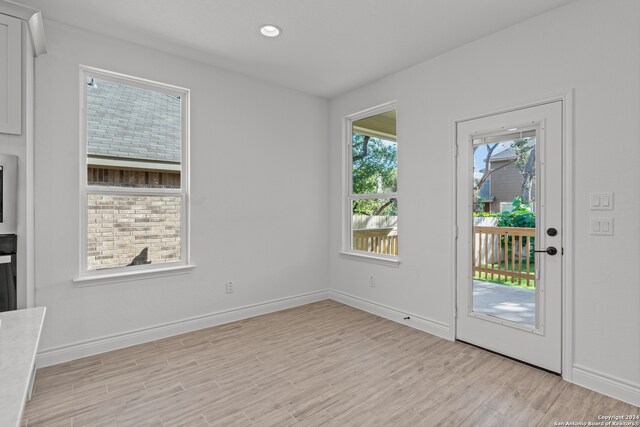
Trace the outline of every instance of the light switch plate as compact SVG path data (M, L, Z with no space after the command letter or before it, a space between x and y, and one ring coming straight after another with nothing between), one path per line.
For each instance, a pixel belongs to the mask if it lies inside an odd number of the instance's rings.
M590 235L601 236L614 236L614 218L610 217L590 217Z
M591 192L590 195L590 210L613 210L614 206L614 192Z

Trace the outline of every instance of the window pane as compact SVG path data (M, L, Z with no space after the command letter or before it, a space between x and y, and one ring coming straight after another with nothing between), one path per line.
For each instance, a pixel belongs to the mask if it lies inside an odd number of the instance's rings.
M157 188L180 188L182 122L181 117L181 97L161 92L89 77L87 81L87 106L86 115L88 184L107 186Z
M536 277L535 237L536 233L536 146L535 131L528 131L517 139L506 135L489 136L474 141L473 150L474 174L470 184L474 200L472 219L473 227L472 256L473 280L469 283L472 287L472 306L474 312L534 327L538 324L536 307L540 291ZM482 192L489 178L491 182L487 192Z
M397 191L397 154L396 131L396 110L387 112L352 122L353 133L352 138L352 166L353 194L363 194L392 193Z
M89 270L94 270L152 263L157 264L180 261L181 257L181 214L182 196L145 196L90 194L88 196L88 231L87 264Z
M397 199L360 199L352 201L352 250L357 250L382 254L394 255L398 255L397 210Z

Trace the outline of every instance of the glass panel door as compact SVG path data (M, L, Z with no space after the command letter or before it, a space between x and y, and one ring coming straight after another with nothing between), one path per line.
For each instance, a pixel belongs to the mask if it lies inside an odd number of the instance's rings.
M456 338L555 372L561 372L562 264L562 100L462 121L456 124L457 159L456 164Z

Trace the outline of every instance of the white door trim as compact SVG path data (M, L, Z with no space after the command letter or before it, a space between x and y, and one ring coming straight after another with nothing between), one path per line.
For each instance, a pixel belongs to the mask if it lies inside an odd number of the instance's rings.
M574 186L573 177L574 142L573 129L573 110L574 88L563 92L549 95L540 99L492 111L467 116L453 122L452 169L452 204L454 219L458 213L457 199L457 188L458 180L457 159L458 153L457 142L458 138L457 131L458 124L467 121L560 101L562 102L562 165L563 169L562 208L562 247L564 251L562 274L562 348L561 361L563 379L572 382L573 355L574 346L573 327L574 284L573 280L574 270L574 259L573 255L574 237L573 190ZM455 341L457 332L457 247L456 242L458 233L457 226L454 220L452 232L452 262L450 267L453 279L451 285L452 299L451 322L451 339Z

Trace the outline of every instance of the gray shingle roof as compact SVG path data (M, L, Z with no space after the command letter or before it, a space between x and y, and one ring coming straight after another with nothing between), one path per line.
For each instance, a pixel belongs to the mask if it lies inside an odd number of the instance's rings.
M101 156L113 158L149 160L163 162L179 163L181 155L181 99L159 92L107 81L95 79L96 86L87 86L87 116L88 156Z

